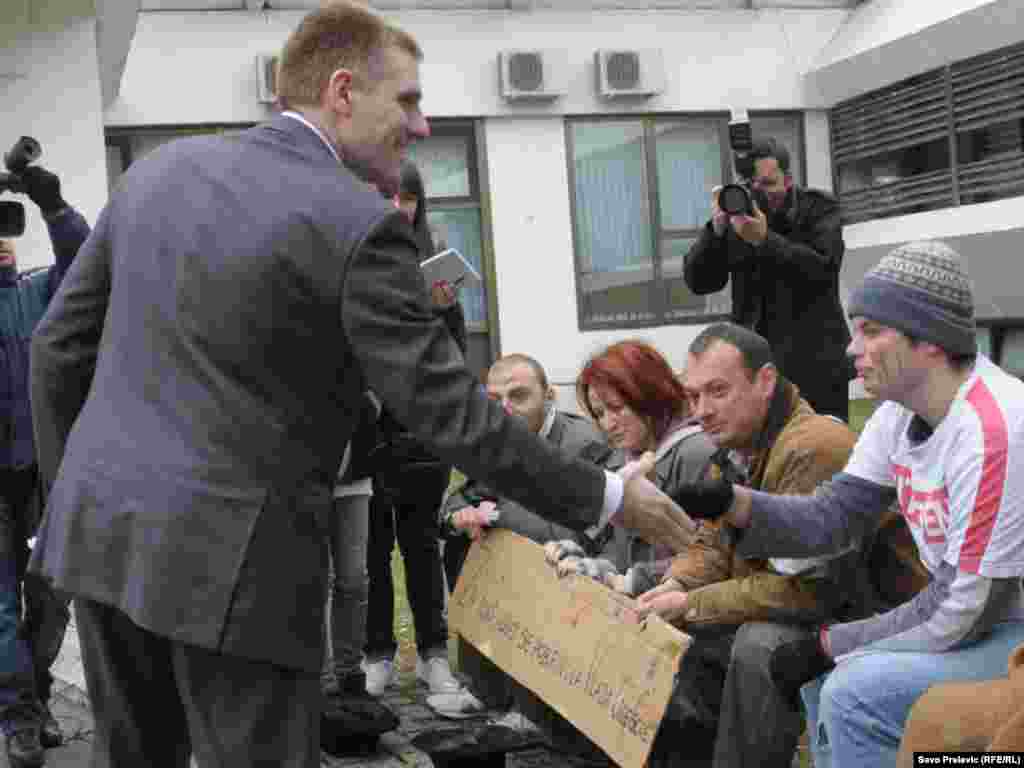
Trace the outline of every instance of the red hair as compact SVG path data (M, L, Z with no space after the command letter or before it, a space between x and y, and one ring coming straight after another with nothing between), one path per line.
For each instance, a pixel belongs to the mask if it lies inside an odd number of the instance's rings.
M627 340L612 345L591 358L584 366L576 381L576 394L579 405L596 421L589 402L589 390L595 386L602 386L615 391L635 413L650 420L654 426L655 438L659 441L673 420L686 415L686 402L683 388L668 362L653 346L638 340Z

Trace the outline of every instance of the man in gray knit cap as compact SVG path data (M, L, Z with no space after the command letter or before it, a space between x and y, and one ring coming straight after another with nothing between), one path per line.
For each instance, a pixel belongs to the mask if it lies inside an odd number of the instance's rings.
M1024 572L1024 384L977 353L971 287L957 253L941 242L914 242L895 249L871 271L853 293L848 308L854 332L849 351L869 393L883 402L865 427L844 470L812 497L765 494L720 482L689 487L674 496L691 517L719 518L741 530L736 551L745 557L803 557L828 553L860 539L897 498L922 560L933 579L915 598L890 611L862 621L818 627L774 652L768 664L777 687L804 698L815 766L893 766L908 712L919 695L936 682L985 680L1004 675L1009 651L1024 640L1024 596L1019 583Z

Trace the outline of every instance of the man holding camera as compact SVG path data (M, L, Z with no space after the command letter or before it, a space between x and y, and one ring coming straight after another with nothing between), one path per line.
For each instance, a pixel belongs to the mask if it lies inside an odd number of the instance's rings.
M837 199L824 191L799 187L792 182L789 152L772 137L754 142L747 158L752 164L749 188L751 207L747 212L730 214L720 206L720 188L715 189L712 199L712 217L684 259L684 281L696 295L722 290L732 280L732 320L763 335L769 342L782 375L798 386L801 394L819 414L831 414L846 421L848 417L848 384L851 370L844 351L851 338L839 299L838 284L844 250Z
M58 746L62 740L61 730L47 707L52 679L49 669L60 649L69 615L66 601L58 598L43 581L26 573L29 552L28 541L34 534L41 514L40 489L29 397L29 348L31 336L90 229L82 215L63 201L58 177L43 168L30 165L17 174L18 186L40 209L48 228L56 260L55 265L18 274L14 240L0 239L0 352L3 362L0 371L0 591L0 726L4 731L9 761L12 766L42 766L44 747ZM23 583L25 609L22 613L21 597Z

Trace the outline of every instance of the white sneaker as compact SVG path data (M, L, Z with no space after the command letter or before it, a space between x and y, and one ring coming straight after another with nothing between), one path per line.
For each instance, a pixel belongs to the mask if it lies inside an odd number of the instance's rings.
M477 716L486 710L485 705L468 690L464 689L453 693L443 693L427 696L426 701L427 705L440 716L452 719L463 719Z
M366 692L373 696L380 696L397 682L397 671L393 660L385 658L374 662L363 660L361 667L366 677Z
M492 725L504 727L523 735L540 734L540 728L523 714L517 710L511 709L502 716L489 721Z
M427 686L432 694L454 693L462 690L462 686L452 673L447 658L439 656L431 658L425 662L418 657L416 667L416 678Z

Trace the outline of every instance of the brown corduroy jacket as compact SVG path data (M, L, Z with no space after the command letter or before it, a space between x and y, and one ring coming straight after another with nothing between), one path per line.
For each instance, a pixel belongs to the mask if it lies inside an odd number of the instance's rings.
M668 575L679 581L688 593L686 614L679 625L740 624L749 621L778 621L819 622L829 617L835 607L836 591L826 577L776 573L767 560L749 560L735 555L727 532L714 524L703 523L693 546L673 560ZM819 485L844 468L857 437L848 426L831 417L819 415L800 396L798 388L780 376L751 465L747 486L772 493L809 494ZM711 472L722 472L721 465L727 461L724 450L719 452L720 462L712 467Z

